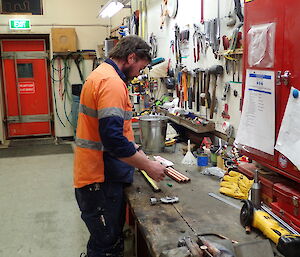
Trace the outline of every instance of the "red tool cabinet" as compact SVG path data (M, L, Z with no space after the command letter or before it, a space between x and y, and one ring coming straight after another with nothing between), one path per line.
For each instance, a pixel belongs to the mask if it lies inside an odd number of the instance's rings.
M246 79L246 69L266 70L275 71L275 77L275 142L278 135L291 87L292 86L300 90L300 49L299 45L300 41L300 16L297 14L300 9L300 0L291 0L287 2L283 1L265 0L254 0L250 1L245 1L244 8L245 17L244 26L244 69L243 74ZM272 68L264 67L250 67L248 60L248 55L249 39L246 35L252 26L268 23L276 23L274 59L274 64ZM243 153L253 159L265 166L291 179L300 183L300 171L283 155L276 151L274 155L271 155L245 145L243 147ZM243 91L245 88L245 79L243 82ZM284 80L284 75L287 75L287 80Z
M276 183L273 188L273 190L274 198L272 203L270 203L273 212L284 219L285 220L293 227L297 230L300 231L300 210L299 212L300 204L300 192L298 188L299 187L294 187L290 185L290 183L286 184L282 183Z
M46 59L47 55L44 40L2 40L1 43L2 74L4 87L5 109L5 118L7 126L8 138L26 136L51 135L49 99L49 89L47 69Z

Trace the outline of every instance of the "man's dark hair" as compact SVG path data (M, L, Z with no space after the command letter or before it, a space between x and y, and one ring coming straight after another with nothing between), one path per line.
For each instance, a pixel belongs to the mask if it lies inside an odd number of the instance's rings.
M131 35L122 38L110 52L109 54L109 58L111 58L121 60L127 60L128 55L135 53L138 58L141 59L148 60L150 63L152 59L150 52L151 48L144 40L137 36Z

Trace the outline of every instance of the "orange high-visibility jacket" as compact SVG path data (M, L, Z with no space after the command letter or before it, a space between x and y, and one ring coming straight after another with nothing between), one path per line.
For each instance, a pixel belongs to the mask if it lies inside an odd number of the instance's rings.
M76 144L74 164L74 187L79 188L97 182L102 182L105 180L104 167L104 154L105 148L99 132L99 126L101 126L101 119L116 118L121 119L123 123L123 135L126 141L134 142L134 138L131 125L132 107L127 88L125 83L118 74L116 68L109 64L104 62L90 74L85 83L81 92L76 139ZM131 142L133 150L136 150ZM105 135L110 137L109 133ZM135 153L131 151L131 155Z

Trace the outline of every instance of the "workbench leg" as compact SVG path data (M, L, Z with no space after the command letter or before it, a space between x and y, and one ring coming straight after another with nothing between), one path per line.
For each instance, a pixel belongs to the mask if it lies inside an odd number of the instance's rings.
M137 221L135 223L135 249L136 257L152 257L150 253L146 242L145 239L142 234L139 228Z

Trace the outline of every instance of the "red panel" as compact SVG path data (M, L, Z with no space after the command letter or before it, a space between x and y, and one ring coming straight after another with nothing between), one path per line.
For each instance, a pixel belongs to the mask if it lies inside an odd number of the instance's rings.
M33 59L29 60L18 60L17 64L22 63L33 63L33 70L34 78L19 78L19 83L26 82L33 85L35 93L25 93L20 92L20 97L22 108L22 115L43 114L48 114L48 101L45 101L45 99L48 99L48 96L46 80L47 77L46 72L46 65L45 60L41 59Z
M22 136L27 135L25 136L44 135L48 135L51 128L50 127L50 122L36 122L32 123L13 123L8 125L9 132L11 137L15 137Z
M10 60L5 59L4 61L3 59L4 80L5 86L5 93L7 106L6 110L7 112L7 116L14 116L18 115L17 97L16 77L15 76L15 68L14 61L9 59Z
M300 6L300 1L296 0L292 0L285 8L285 20L284 43L284 57L284 63L282 71L291 71L291 77L290 82L287 86L285 85L281 85L280 95L281 97L280 103L278 103L278 112L277 114L280 121L282 120L285 110L290 91L291 86L300 90L300 61L299 57L300 55L300 51L298 43L299 42L300 26L300 18L296 10L299 10ZM278 162L278 167L286 173L290 175L298 178L297 181L300 182L300 171L288 160L287 164L283 167Z
M300 230L300 220L296 217L292 215L287 212L286 212L281 208L277 202L273 203L271 203L271 208L273 213L274 213L279 217L285 221L285 222L291 226L297 231L299 232Z
M300 191L299 191L291 185L287 184L280 183L276 183L274 186L274 195L275 199L274 202L277 202L280 207L287 212L292 215L298 218L300 218L300 213L299 209L300 205Z
M46 60L44 59L4 59L3 64L6 105L6 113L8 119L12 116L35 115L50 115L49 104L49 91L47 81L48 78ZM9 124L8 129L8 134L10 137L17 136L36 135L45 134L51 134L51 129L49 125L51 123L47 122L24 123L17 123ZM28 41L6 40L2 42L2 48L6 51L44 51L44 40ZM20 78L16 82L17 76L17 64L32 64L32 77ZM36 123L36 127L32 125Z
M3 40L2 43L2 50L5 51L45 51L45 45L43 40Z
M283 34L284 28L282 20L284 20L284 12L282 12L286 4L282 1L278 1L268 0L260 1L254 0L254 1L246 3L244 7L245 13L244 34L244 66L243 77L246 78L246 69L277 70L281 70L282 66L283 52ZM249 67L248 62L248 40L247 34L251 26L261 24L271 23L272 22L276 22L276 35L275 56L276 56L274 68L270 69L266 68L257 68ZM260 162L264 162L270 165L275 166L277 165L277 153L273 156L251 148L247 148L248 152L244 152L244 154ZM279 129L278 130L279 117L276 117L275 120L276 126L276 130L275 132L277 137ZM280 95L276 86L276 102L278 102ZM245 87L245 81L243 81L243 92ZM277 113L277 106L276 111Z
M255 0L247 3L246 2L244 7L245 13L245 18L244 29L245 33L244 40L244 69L243 74L245 79L246 75L246 69L253 68L248 65L248 50L247 33L252 25L264 24L274 22L276 23L275 54L275 63L274 68L270 69L266 68L254 68L255 69L270 70L283 72L288 70L293 74L289 85L287 86L282 84L276 86L276 114L275 121L276 125L275 130L276 139L277 138L284 113L291 86L292 85L300 90L300 59L298 58L300 55L300 49L298 45L300 28L300 18L296 11L300 8L300 0L292 0L287 4L283 1L263 0L265 1ZM266 166L300 183L300 173L291 162L287 161L286 165L282 166L279 162L281 156L276 150L274 156L266 154L260 151L246 147L247 151L243 151L244 154ZM245 80L243 83L243 90L245 87Z

